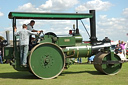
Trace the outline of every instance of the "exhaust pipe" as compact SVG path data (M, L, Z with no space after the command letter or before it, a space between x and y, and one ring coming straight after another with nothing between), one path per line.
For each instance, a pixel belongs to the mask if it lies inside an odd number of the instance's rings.
M6 34L7 44L10 45L10 42L9 31L6 31Z
M90 18L90 32L91 36L90 39L92 46L93 46L97 45L97 41L96 32L96 25L95 14L95 10L89 10L90 14L94 15L92 16L94 17Z

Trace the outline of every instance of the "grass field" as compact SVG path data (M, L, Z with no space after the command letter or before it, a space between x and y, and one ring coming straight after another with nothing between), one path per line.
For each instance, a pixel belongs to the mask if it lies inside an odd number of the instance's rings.
M104 75L96 71L92 64L83 64L85 65L81 64L71 65L69 69L63 71L61 75L54 79L46 80L39 79L32 75L31 73L27 72L18 72L13 69L9 64L0 64L0 85L128 85L128 63L124 63L122 68L120 72L116 75Z

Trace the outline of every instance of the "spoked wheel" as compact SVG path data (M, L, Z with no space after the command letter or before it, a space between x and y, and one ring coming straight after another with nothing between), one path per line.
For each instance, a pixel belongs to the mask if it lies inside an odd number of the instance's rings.
M30 69L34 75L38 77L39 78L45 79L49 79L57 77L63 70L65 65L64 66L65 62L64 64L65 61L64 54L59 46L56 45L51 43L43 43L39 44L33 48L29 57L29 65Z
M119 56L115 54L114 55L113 59L112 57L111 59L111 55L107 53L100 53L96 55L94 59L94 66L96 69L98 71L102 73L104 73L108 75L113 75L117 74L120 70L122 66L122 63L120 62L121 60Z

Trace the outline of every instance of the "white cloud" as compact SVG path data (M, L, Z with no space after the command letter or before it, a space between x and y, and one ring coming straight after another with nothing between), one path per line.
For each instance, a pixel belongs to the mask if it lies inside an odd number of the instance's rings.
M46 3L41 5L40 8L43 10L50 10L59 11L63 11L68 9L72 7L77 4L78 4L78 0L72 0L74 1L70 0L49 0L47 1L46 2Z
M63 11L67 10L72 7L78 3L78 0L72 0L74 1L70 0L66 1L68 0L49 0L44 3L46 4L43 4L37 7L34 7L36 6L30 3L27 3L23 5L18 7L17 10L20 11L34 12L44 12L57 11Z
M127 18L128 16L128 8L125 8L123 11L123 16L124 14Z
M16 10L19 11L32 12L46 12L40 9L41 8L36 8L33 4L29 3L27 3L23 5L18 7Z
M104 1L98 0L91 0L93 1L89 1L77 7L76 6L76 11L79 12L81 12L89 10L95 10L102 11L100 10L104 11L108 10L112 5L110 2L106 1L102 2Z
M27 4L22 5L24 6L20 6L19 5L18 10L26 11L30 10L29 11L37 10L36 9L31 3L27 3Z
M0 13L0 17L4 15L1 11Z
M107 15L101 15L100 14L99 19L97 23L97 37L101 39L102 39L107 36L111 39L114 40L120 40L118 39L126 41L127 39L127 35L126 37L128 24L126 23L127 21L127 19L123 18L108 18Z

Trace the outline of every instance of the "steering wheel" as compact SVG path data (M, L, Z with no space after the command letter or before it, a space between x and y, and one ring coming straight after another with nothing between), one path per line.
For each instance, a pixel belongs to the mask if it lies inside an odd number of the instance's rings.
M41 32L37 35L41 38L42 37L41 35L42 33L44 37L44 35L43 31Z
M38 41L38 39L43 39L44 33L42 32L38 33L35 37L36 44ZM41 35L42 33L43 35Z

